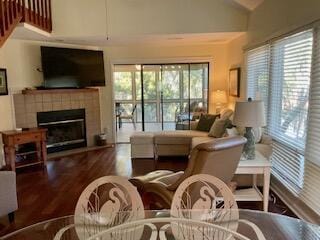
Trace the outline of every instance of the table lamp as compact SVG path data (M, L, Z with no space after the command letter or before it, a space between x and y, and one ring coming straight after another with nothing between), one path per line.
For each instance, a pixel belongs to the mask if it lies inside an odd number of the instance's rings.
M262 101L253 101L249 97L248 101L236 102L233 123L234 125L247 128L243 137L247 138L247 142L244 147L243 152L246 159L251 160L255 159L255 138L254 133L252 128L261 127L265 126L266 124L264 105Z
M221 110L222 104L224 104L228 103L228 101L226 91L221 90L220 90L213 91L213 95L212 93L213 99L213 103L217 104L216 105L216 114L219 114Z

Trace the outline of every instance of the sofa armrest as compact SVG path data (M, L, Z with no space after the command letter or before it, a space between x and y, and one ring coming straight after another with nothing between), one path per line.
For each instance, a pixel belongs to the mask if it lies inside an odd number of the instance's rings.
M0 216L3 216L13 212L18 209L17 199L16 184L16 176L15 172L11 171L0 171Z

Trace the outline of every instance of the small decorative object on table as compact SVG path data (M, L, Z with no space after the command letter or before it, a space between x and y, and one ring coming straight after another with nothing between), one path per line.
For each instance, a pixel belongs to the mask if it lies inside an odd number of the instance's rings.
M7 74L6 69L4 69L0 68L0 95L8 95L8 93Z
M233 123L237 126L246 128L246 131L243 137L247 138L247 142L244 147L243 154L246 159L251 160L255 159L255 137L252 128L265 126L266 124L264 105L262 101L253 101L249 97L248 101L242 102L236 102Z

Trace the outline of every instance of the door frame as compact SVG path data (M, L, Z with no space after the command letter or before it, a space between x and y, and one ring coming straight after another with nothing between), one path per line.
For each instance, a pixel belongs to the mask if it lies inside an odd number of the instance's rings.
M111 94L111 109L113 118L112 121L112 136L113 142L117 143L116 126L116 119L114 101L115 101L114 94L114 88L113 88L115 65L145 65L160 64L158 65L165 64L174 64L179 63L179 64L205 63L203 62L209 63L208 78L208 112L210 112L210 102L211 90L213 86L214 76L213 77L214 65L214 58L211 56L206 56L204 57L193 57L163 58L141 59L136 59L132 58L126 59L110 59L110 76L111 82L110 80Z

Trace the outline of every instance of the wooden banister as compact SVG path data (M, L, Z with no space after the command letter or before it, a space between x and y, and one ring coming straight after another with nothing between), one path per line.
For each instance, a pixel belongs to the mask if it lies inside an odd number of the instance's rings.
M0 48L5 41L10 35L14 29L19 23L24 22L32 25L44 31L51 32L52 28L51 0L0 0Z

